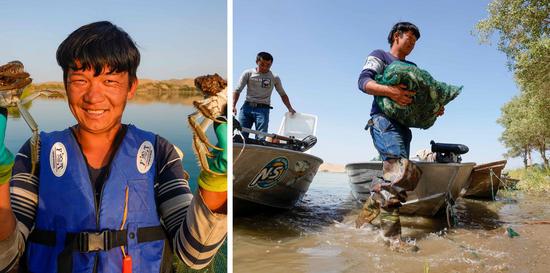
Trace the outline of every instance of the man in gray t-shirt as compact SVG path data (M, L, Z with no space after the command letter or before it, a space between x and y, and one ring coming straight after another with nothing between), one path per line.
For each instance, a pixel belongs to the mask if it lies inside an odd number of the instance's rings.
M247 86L246 100L240 110L238 119L242 127L251 128L254 123L256 130L267 133L269 120L269 110L273 108L270 105L270 98L274 87L275 88L289 112L293 114L296 112L291 106L290 101L283 88L279 77L270 71L273 60L272 55L266 52L260 52L257 56L256 61L257 67L252 69L245 70L241 76L238 84L233 94L233 113L236 114L236 105L240 95L245 86ZM243 133L243 136L248 137L248 133ZM256 136L257 139L263 139L263 137Z

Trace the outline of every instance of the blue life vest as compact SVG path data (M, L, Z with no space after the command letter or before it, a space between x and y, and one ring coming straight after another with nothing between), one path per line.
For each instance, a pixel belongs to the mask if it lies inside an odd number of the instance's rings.
M104 182L100 201L97 205L84 156L75 138L70 129L49 133L40 133L41 146L38 203L35 225L35 231L31 233L27 247L27 264L29 272L57 272L68 260L70 265L68 272L122 272L122 252L119 246L104 250L95 251L70 249L71 244L76 244L76 239L70 234L97 233L103 231L120 231L123 220L126 186L128 189L127 218L123 227L125 233L118 233L116 239L124 243L126 253L132 257L132 272L159 272L163 253L165 249L164 238L144 238L142 231L152 228L161 228L155 200L154 187L154 179L156 175L156 162L154 152L156 137L153 133L141 130L132 125L128 125L128 129L111 163L108 176ZM32 239L35 232L41 234L54 234L50 238L42 236L42 241ZM88 246L88 242L78 244Z

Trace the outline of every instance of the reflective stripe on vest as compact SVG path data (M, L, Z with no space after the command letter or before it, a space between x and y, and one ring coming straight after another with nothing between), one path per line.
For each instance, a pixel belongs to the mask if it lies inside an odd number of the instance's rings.
M85 160L81 151L70 129L56 132L40 134L40 177L38 203L35 224L36 229L56 232L56 245L52 246L28 242L27 247L27 257L28 269L32 272L57 272L59 255L65 247L65 238L67 233L92 232L107 230L119 230L122 223L125 198L125 188L129 187L128 215L124 227L127 231L127 253L133 257L132 272L159 272L164 245L163 240L138 243L137 228L160 226L160 221L156 206L154 191L154 180L156 173L155 147L156 136L152 133L141 130L132 125L128 125L128 130L112 161L108 176L104 183L100 203L96 203ZM84 253L72 252L72 272L93 272L95 267L98 272L122 272L122 253L119 246L106 251Z

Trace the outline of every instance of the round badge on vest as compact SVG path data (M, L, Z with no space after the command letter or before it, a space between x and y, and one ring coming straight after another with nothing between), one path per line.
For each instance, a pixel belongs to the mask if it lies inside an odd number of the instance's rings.
M56 142L52 147L50 153L50 166L53 173L56 177L61 177L65 172L67 168L67 152L66 148L63 143L59 142Z
M152 143L148 141L144 141L141 145L138 151L136 159L136 164L138 171L142 174L144 174L149 171L153 163L154 155L154 149Z

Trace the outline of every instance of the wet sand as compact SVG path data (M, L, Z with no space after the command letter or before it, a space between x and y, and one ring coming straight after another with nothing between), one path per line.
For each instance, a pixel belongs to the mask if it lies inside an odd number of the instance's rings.
M550 219L550 204L546 196L529 195L516 192L495 202L460 199L456 205L457 224L451 229L446 229L446 220L415 217L402 217L403 235L413 241L420 248L419 252L405 254L393 252L383 245L376 225L356 229L353 223L361 207L350 196L346 174L319 173L305 198L293 210L276 213L266 213L235 218L234 223L234 272L423 272L427 269L431 272L550 272L550 259L546 258L550 252L550 225L539 222ZM508 226L521 235L512 239L505 233Z

